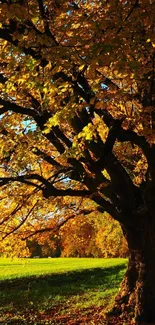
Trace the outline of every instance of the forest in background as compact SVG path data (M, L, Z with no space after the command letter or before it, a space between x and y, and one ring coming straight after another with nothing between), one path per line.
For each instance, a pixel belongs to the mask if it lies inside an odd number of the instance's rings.
M1 256L10 257L81 257L128 257L128 246L120 226L118 222L113 220L111 216L105 213L103 217L100 213L94 217L93 213L88 216L78 216L76 219L70 220L59 230L52 232L47 232L37 235L30 239L21 242L21 246L15 239L13 235L10 239L11 235L0 243L0 252ZM54 224L54 219L48 221L48 227L53 222ZM19 244L20 249L17 248Z

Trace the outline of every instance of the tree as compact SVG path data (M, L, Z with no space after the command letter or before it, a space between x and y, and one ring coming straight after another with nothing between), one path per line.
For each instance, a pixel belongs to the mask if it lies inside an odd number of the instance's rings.
M155 321L155 287L154 283L155 265L155 207L154 203L155 183L155 115L154 111L155 97L155 44L154 21L155 3L151 0L68 1L46 0L1 0L0 32L1 44L0 66L1 98L1 173L0 177L1 193L1 203L6 211L2 212L1 233L4 238L11 233L17 234L25 222L25 238L36 232L43 233L43 209L49 205L51 211L69 209L71 218L78 214L90 213L91 209L102 212L106 211L121 224L130 252L128 269L121 287L120 295L117 297L115 309L120 313L133 311L137 323ZM38 218L41 228L35 229L35 215L40 211ZM65 222L65 216L58 220L58 227Z
M61 256L72 256L87 257L85 256L94 257L128 257L128 249L127 244L120 226L118 222L113 219L112 217L105 213L104 215L100 213L95 212L85 216L81 215L78 216L74 219L67 222L64 226L60 228L59 232L61 245L62 249Z
M18 241L15 239L17 238L12 235L10 235L10 236L2 241L0 241L0 256L10 258L16 258L29 257L30 255L30 253L25 241L22 241L19 237Z
M128 248L127 243L123 235L122 229L121 228L119 224L116 220L113 220L111 216L105 215L104 219L96 235L96 243L98 247L101 251L102 252L102 256L107 257L127 257L128 255Z
M7 237L0 242L0 253L2 256L13 257L33 257L37 256L42 257L104 257L108 258L111 257L128 257L128 247L119 223L107 214L97 213L93 213L86 215L78 215L76 218L70 219L66 222L67 218L63 219L66 223L57 230L58 221L56 215L56 221L54 216L50 219L44 220L41 230L39 221L35 220L35 231L33 236L27 240L23 241L22 238L23 231L18 232L18 237L13 234ZM28 227L26 227L26 231L28 231Z
M74 219L69 221L61 228L59 232L62 245L62 252L61 256L67 257L72 256L72 257L76 256L81 257L104 257L101 253L101 251L97 245L96 241L96 237L98 230L97 222L101 224L103 217L101 214L93 216L95 215L94 214L84 215L80 215Z

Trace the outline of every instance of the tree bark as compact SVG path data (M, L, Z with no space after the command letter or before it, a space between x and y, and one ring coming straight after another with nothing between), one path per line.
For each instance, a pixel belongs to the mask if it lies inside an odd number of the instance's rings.
M141 324L147 324L151 323L155 324L155 220L150 220L149 215L142 216L141 223L134 226L126 231L126 238L128 243L129 249L129 258L128 267L126 273L122 282L121 287L119 293L115 299L115 303L113 311L119 314L129 317L134 318L136 325Z

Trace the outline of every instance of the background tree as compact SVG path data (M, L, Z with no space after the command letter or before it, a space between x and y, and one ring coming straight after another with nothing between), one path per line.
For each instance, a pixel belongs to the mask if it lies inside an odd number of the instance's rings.
M128 249L127 244L120 226L118 222L112 219L112 217L107 214L95 213L90 213L88 216L80 215L73 219L68 221L63 227L62 226L56 235L52 237L50 233L44 233L43 242L46 247L46 243L53 248L54 243L60 249L62 257L128 257ZM39 241L40 235L38 239Z
M28 247L27 246L26 242L18 238L18 241L17 241L15 236L14 235L10 235L9 237L0 242L0 256L12 258L22 258L29 257L30 255L30 251Z
M126 240L124 236L121 228L117 221L112 219L112 217L106 214L102 221L101 226L100 226L96 235L96 244L99 249L100 249L102 256L106 257L127 257L128 255L128 248Z
M17 233L24 223L25 239L33 234L44 232L44 217L43 211L48 205L52 212L61 210L62 215L68 208L68 213L58 219L57 228L65 222L65 215L71 218L78 214L89 214L91 210L106 211L120 223L128 243L130 253L128 269L122 285L122 289L117 299L116 310L120 312L133 311L137 324L142 321L150 322L155 320L155 288L154 284L155 264L155 208L154 204L155 182L155 116L154 112L155 96L154 66L155 52L155 40L154 21L155 3L151 0L109 1L82 1L2 0L1 5L0 27L1 49L0 60L1 104L1 169L0 173L1 201L4 208L1 221L1 234L3 238L13 233ZM37 216L40 226L36 228L35 216Z
M100 250L97 245L96 243L96 239L97 231L96 221L100 222L99 221L98 215L94 219L94 215L90 214L89 216L85 216L81 215L71 221L71 220L63 227L60 229L60 233L62 244L62 256L67 257L71 256L74 257L103 257ZM100 225L101 227L101 222Z
M57 230L58 220L57 216L52 216L52 218L44 218L44 224L40 230L40 224L36 217L35 226L34 224L37 233L32 237L24 241L21 237L23 237L23 232L27 231L27 226L21 232L21 228L16 234L14 233L0 242L0 254L9 257L11 256L16 257L33 257L37 256L42 257L96 257L128 257L128 250L127 243L123 235L122 229L117 221L107 214L98 213L94 212L87 215L79 215L75 218L71 219L58 229ZM67 217L63 220L66 221Z

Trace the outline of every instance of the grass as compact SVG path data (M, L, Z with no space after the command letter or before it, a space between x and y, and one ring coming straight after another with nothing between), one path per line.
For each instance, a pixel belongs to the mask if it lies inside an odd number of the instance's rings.
M126 259L111 259L59 258L57 259L32 259L18 260L0 259L0 324L6 325L9 324L18 324L25 325L31 324L35 325L46 324L84 324L96 325L103 324L104 312L106 308L110 305L122 279L126 268Z

